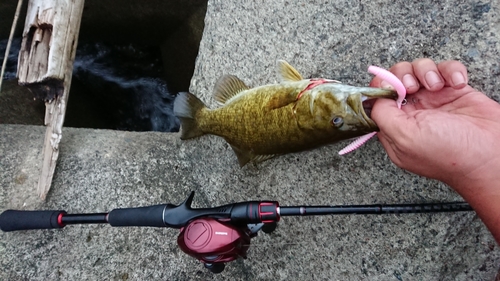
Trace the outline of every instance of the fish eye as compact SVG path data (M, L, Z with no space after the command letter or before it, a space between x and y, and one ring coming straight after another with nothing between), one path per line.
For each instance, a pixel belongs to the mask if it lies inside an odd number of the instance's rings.
M335 117L331 120L331 124L336 127L339 127L343 125L343 118L341 117Z

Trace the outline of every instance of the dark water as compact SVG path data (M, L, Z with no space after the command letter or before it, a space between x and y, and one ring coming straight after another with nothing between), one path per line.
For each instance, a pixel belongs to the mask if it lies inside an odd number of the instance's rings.
M121 46L98 43L80 43L76 55L73 76L64 126L138 131L154 131L171 132L179 130L179 123L173 114L173 100L175 96L169 92L164 77L161 55L159 48L152 46L129 45ZM20 40L15 40L12 45L10 54L8 58L8 66L4 79L16 79L17 57L20 46ZM6 39L0 42L0 51L3 57L6 45Z
M20 46L20 39L14 39L11 45L11 47L10 52L8 56L8 60L5 71L3 80L11 80L16 78L17 64L18 54ZM7 40L0 40L0 60L3 65L3 63L4 58L7 42Z

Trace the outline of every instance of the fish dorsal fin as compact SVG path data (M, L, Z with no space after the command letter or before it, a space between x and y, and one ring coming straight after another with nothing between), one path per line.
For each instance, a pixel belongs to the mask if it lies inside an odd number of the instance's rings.
M298 81L303 80L303 78L301 74L293 67L287 62L283 60L278 60L277 63L278 69L278 73L282 80L285 81Z
M238 94L243 91L249 89L247 85L237 77L233 75L224 75L218 80L215 86L213 95L216 101L222 104L224 104L230 99Z

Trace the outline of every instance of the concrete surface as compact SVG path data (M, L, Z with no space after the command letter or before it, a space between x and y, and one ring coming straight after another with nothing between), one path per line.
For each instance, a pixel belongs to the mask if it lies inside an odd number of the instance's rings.
M114 228L107 226L68 226L63 230L29 231L0 233L0 280L270 280L491 280L495 274L500 257L498 247L474 213L462 213L415 215L345 216L305 218L284 218L275 232L269 235L261 234L253 240L248 259L230 263L220 276L214 276L203 269L199 263L176 248L176 230L148 228ZM66 128L52 190L45 203L38 201L34 191L41 157L40 144L43 139L44 127L1 124L0 143L0 181L3 187L0 196L1 208L32 209L63 209L70 213L85 212L105 212L115 208L181 202L191 189L197 191L195 206L203 207L254 199L276 199L283 205L316 204L344 204L453 201L461 199L442 184L413 176L391 165L375 142L351 156L341 158L332 154L332 147L281 157L256 167L239 168L230 147L214 137L184 142L179 140L178 134L125 132ZM369 158L360 156L369 153Z
M462 200L457 194L441 183L416 176L399 169L392 164L376 141L371 141L361 149L341 158L335 154L344 144L333 145L316 150L279 157L258 165L240 169L230 147L222 139L212 136L181 142L177 133L141 133L65 128L52 189L45 203L35 197L44 127L0 124L0 209L63 209L69 212L105 212L114 208L150 205L167 202L178 203L192 190L197 191L195 206L203 207L254 199L278 200L282 205L320 204L418 203ZM261 234L253 240L248 259L230 263L222 274L214 275L204 270L200 264L180 251L175 244L177 230L146 228L114 228L107 226L69 226L62 230L28 231L0 234L0 280L494 280L500 266L500 249L479 219L470 212L445 214L317 217L283 219L275 232L269 235ZM469 67L472 85L484 91L498 101L500 93L499 0L479 2L471 1L377 1L367 3L348 1L321 2L261 1L208 1L204 33L190 90L212 105L211 92L217 78L223 74L235 74L252 86L277 81L274 68L276 59L286 59L306 76L335 78L354 85L366 85L370 78L365 69L371 64L387 67L400 60L411 60L423 56L437 59L460 59Z

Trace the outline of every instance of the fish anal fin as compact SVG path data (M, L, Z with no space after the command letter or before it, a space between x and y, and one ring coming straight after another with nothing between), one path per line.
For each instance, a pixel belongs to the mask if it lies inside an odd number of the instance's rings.
M215 86L213 95L216 101L224 105L227 101L241 92L250 88L241 80L237 77L233 75L225 75L220 77Z
M250 162L253 157L250 152L242 149L234 145L231 145L232 148L234 152L237 157L240 167L246 166L245 165L249 162Z
M303 80L303 78L301 74L293 67L287 62L283 60L278 60L277 63L278 69L278 73L282 80L285 81L299 81Z
M257 155L252 159L250 160L255 163L259 163L270 159L277 156L279 154L272 154L268 155Z
M251 152L247 150L242 149L234 145L231 145L232 148L236 156L237 156L240 167L244 166L250 162L257 163L259 163L277 156L277 154L267 155L256 155Z

